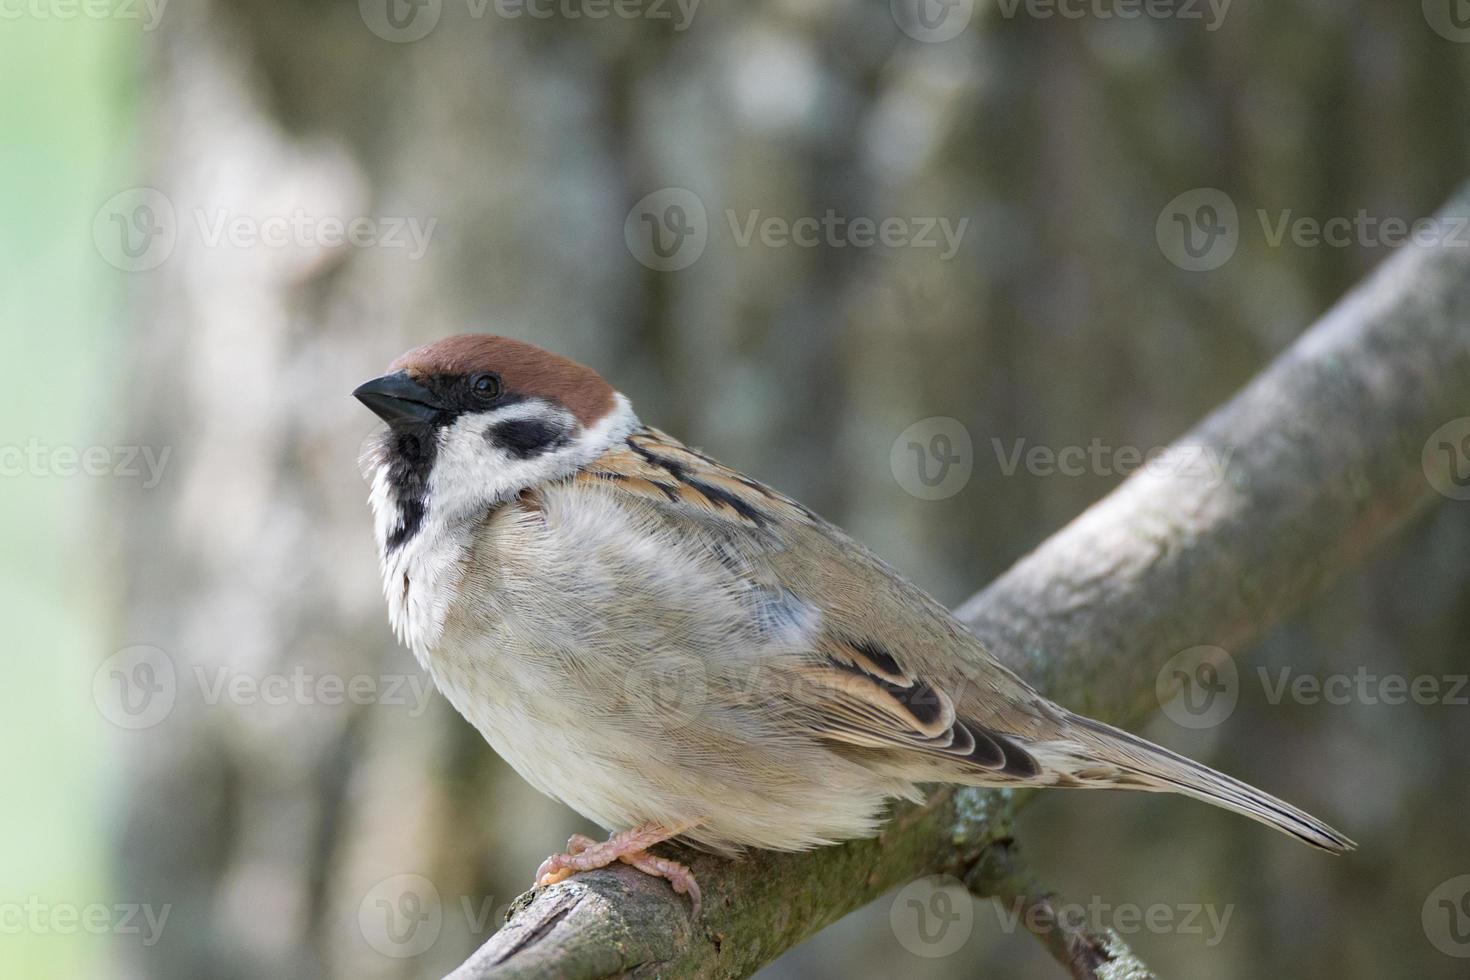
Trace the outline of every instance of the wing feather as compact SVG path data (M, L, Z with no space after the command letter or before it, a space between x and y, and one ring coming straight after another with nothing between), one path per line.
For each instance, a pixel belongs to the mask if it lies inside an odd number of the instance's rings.
M766 665L782 680L778 695L792 701L793 713L806 719L814 736L836 744L928 760L935 767L993 774L999 782L1034 777L1041 769L1022 743L1049 721L1040 706L1034 714L1010 706L1042 701L1029 687L992 659L948 612L858 544L796 502L652 428L638 430L583 470L576 478L610 485L657 510L671 508L721 527L721 559L734 573L746 576L759 601L791 604L792 598L815 609L814 630L801 653ZM725 551L734 548L741 560L731 563ZM790 617L784 605L769 618Z

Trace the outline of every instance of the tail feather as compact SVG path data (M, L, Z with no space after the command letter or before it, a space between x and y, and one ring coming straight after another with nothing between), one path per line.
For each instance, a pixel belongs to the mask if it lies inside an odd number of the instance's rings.
M1355 842L1312 815L1256 788L1132 734L1082 716L1070 715L1063 742L1033 743L1028 746L1043 762L1043 769L1054 771L1061 759L1071 758L1070 775L1075 785L1110 786L1176 792L1237 812L1331 853L1341 853L1355 849Z

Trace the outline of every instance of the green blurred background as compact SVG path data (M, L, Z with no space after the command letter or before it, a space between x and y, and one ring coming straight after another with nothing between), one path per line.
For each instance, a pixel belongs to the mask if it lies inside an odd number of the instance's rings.
M956 604L1118 482L1117 473L1007 473L994 446L1165 445L1252 376L1390 249L1273 244L1257 216L1426 216L1470 174L1470 34L1460 2L1237 0L1215 15L1123 18L1106 2L1073 19L996 1L925 7L929 28L903 2L715 3L639 16L520 15L506 3L384 0L195 0L151 8L117 2L66 18L67 0L32 0L0 8L1 305L8 367L2 445L167 449L161 477L64 477L50 464L1 480L9 682L0 686L6 797L0 820L0 976L436 977L463 959L579 819L526 788L437 697L414 701L418 670L386 629L356 453L374 423L346 394L407 346L470 328L524 337L597 366L656 424L794 495L848 528L946 603ZM1229 720L1203 732L1157 717L1144 734L1303 804L1359 840L1358 854L1332 862L1237 818L1183 800L1116 794L1047 794L1027 811L1020 835L1035 864L1073 899L1233 910L1218 944L1175 930L1129 937L1162 976L1463 977L1467 963L1438 949L1420 915L1435 887L1470 870L1465 705L1276 704L1248 681ZM1463 677L1470 643L1470 510L1450 500L1252 650L1234 650L1244 669ZM1040 946L977 904L973 934L955 954L926 959L904 943L885 900L835 926L768 969L769 977L1058 976ZM741 243L727 216L823 217L967 219L959 249ZM902 432L935 416L957 419L973 441L972 475L943 500L921 499L889 463ZM1237 209L1238 246L1190 272L1155 231L1172 202L1203 187L1222 190ZM687 268L665 269L638 242L640 201L667 188L686 188L704 207L707 244ZM366 704L208 696L200 677L258 683L297 672L370 681L380 696ZM174 672L170 709L145 727L122 727L106 685L141 659ZM426 883L438 899L439 924L422 950L374 933L374 908ZM36 904L106 908L112 926L95 935L54 918L10 928ZM117 926L125 905L170 909L157 943ZM324 222L369 218L378 238L338 246ZM295 214L309 221L277 245L250 236ZM167 229L134 255L116 245L129 229ZM426 234L422 250L392 245L394 223Z
M99 262L89 234L98 195L134 173L141 99L138 90L139 36L112 23L5 18L0 21L0 72L11 95L0 101L0 165L6 214L0 239L0 322L4 328L4 360L12 377L0 418L0 443L81 446L93 443L122 390L118 358L132 330L121 278ZM5 547L0 564L0 615L6 623L8 681L0 687L0 726L10 750L0 754L6 803L0 810L0 899L9 907L30 901L83 904L110 901L116 887L107 874L108 799L116 795L116 750L88 692L98 653L111 643L119 571L108 555L107 489L88 482L29 472L0 480ZM29 928L28 921L8 917L0 934L0 970L9 977L61 977L105 974L108 936Z

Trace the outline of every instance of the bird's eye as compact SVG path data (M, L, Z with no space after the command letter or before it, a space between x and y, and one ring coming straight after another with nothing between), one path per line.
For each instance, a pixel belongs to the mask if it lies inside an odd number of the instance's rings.
M501 392L501 381L498 375L488 372L475 375L470 379L471 390L479 397L483 399L492 399L498 397Z

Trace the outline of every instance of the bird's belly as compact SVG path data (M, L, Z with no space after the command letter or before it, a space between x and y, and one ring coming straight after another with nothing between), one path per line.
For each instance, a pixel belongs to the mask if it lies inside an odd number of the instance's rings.
M653 822L670 825L698 822L697 829L685 835L690 841L722 852L748 847L788 851L872 834L879 829L889 796L915 796L913 786L879 776L832 753L815 743L805 748L786 739L779 749L765 742L752 726L750 740L739 745L740 720L725 717L735 731L660 731L657 718L619 717L604 707L592 709L567 678L560 698L543 689L540 697L531 697L499 671L483 671L458 658L440 655L431 660L435 681L450 701L527 783L610 831ZM718 750L704 752L696 744L703 739L717 739Z
M497 656L458 656L453 650L440 649L430 657L430 668L436 684L448 699L512 768L536 789L563 802L600 825L612 829L656 818L648 806L636 814L629 793L631 776L610 763L607 738L582 723L569 722L564 713L575 697L569 690L558 700L554 693L527 691L527 677L513 677L489 662Z
M688 546L649 549L645 532L616 508L597 510L594 520L560 519L556 497L547 498L548 521L497 521L482 534L468 566L461 600L450 604L443 634L424 658L446 697L526 781L607 829L623 829L647 822L701 824L687 839L721 851L737 848L795 849L875 833L888 796L915 796L912 784L882 775L836 752L783 715L759 689L768 634L750 608L749 585L734 579L713 553Z

